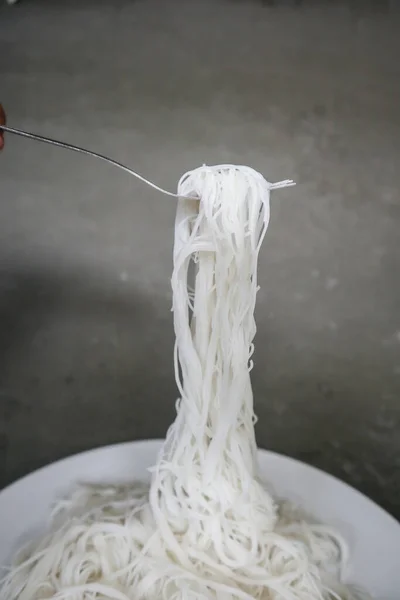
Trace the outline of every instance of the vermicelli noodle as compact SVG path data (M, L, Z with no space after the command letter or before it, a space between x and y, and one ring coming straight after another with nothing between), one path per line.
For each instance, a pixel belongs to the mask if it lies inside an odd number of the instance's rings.
M41 600L52 598L71 600L254 600L353 600L362 596L340 583L342 565L347 556L346 544L336 532L319 524L307 522L300 514L278 503L258 477L252 390L250 376L254 346L258 255L269 221L269 198L271 189L292 184L288 181L273 185L251 168L226 165L200 168L185 174L179 182L172 281L174 326L176 338L174 363L179 395L176 420L169 429L148 488L137 484L121 487L79 486L55 508L47 535L21 555L5 579L0 594L1 600Z

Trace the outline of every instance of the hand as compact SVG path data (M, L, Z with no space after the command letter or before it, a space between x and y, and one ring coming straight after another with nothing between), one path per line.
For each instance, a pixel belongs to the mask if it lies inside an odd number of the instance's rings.
M5 112L2 105L0 103L0 125L6 125L6 117ZM2 150L4 146L4 133L1 129L0 131L0 150Z

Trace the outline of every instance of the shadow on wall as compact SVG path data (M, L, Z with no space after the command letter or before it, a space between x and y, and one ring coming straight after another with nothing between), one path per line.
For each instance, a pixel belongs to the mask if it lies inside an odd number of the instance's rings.
M81 267L53 271L17 269L13 267L0 273L0 487L36 468L70 454L103 445L135 439L163 437L175 414L176 389L172 362L173 332L169 298L153 298L126 282L116 281L101 271L83 272ZM281 331L266 331L264 327L257 335L259 349L271 347L265 356L270 361L267 375L258 361L253 376L256 410L260 418L257 434L260 445L289 454L334 474L365 492L394 514L398 513L396 494L400 464L375 450L384 447L381 439L365 438L367 424L358 412L356 395L363 396L369 380L353 377L343 365L339 371L343 377L330 382L321 380L324 366L317 361L307 371L293 363L283 378L276 375L281 363L290 360L290 354L274 357ZM398 424L382 423L374 434L383 437L398 432ZM349 368L360 373L365 372L365 365L352 363ZM343 383L354 380L354 387L347 390ZM391 415L380 415L388 420Z
M174 378L172 356L173 340L172 321L167 302L159 302L161 309L157 311L154 300L128 284L112 281L101 273L79 274L79 270L61 273L0 271L0 321L2 329L0 339L0 487L35 468L69 454L102 445L143 438L163 437L173 418L177 394Z
M252 381L255 401L255 410L259 420L256 426L257 439L260 446L298 459L332 474L360 490L398 518L400 514L398 499L400 495L400 460L397 449L398 432L400 428L400 415L393 395L388 396L387 400L381 395L382 383L380 376L375 377L375 367L361 351L354 354L350 361L335 350L330 354L325 346L322 352L312 346L301 347L285 342L283 334L290 333L290 322L276 324L272 322L257 333L256 348L268 348L263 359L258 360L256 355ZM260 368L266 358L269 364L267 369ZM302 360L304 353L308 358Z

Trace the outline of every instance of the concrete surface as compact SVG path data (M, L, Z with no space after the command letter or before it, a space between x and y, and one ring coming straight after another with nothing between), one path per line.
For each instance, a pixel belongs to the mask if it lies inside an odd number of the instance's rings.
M0 98L8 110L10 124L91 147L136 167L140 172L172 191L181 173L202 163L232 162L250 164L271 179L294 178L299 186L274 194L271 226L262 254L254 378L259 444L317 465L355 485L399 517L400 513L400 327L399 234L400 112L399 13L384 4L303 2L299 9L282 0L271 7L253 0L119 0L78 2L26 0L13 7L0 6ZM0 476L1 486L47 462L88 448L131 439L163 436L174 415L175 389L173 375L170 277L175 203L124 174L95 161L9 136L0 163Z

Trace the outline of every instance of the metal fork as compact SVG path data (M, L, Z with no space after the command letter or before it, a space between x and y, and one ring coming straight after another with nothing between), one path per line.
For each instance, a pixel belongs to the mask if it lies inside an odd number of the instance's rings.
M86 155L99 159L119 168L135 177L148 185L154 189L169 196L177 198L179 196L160 187L150 181L130 168L119 162L106 156L90 150L81 147L33 133L10 127L5 125L0 125L0 130L12 134L37 141L80 153Z

